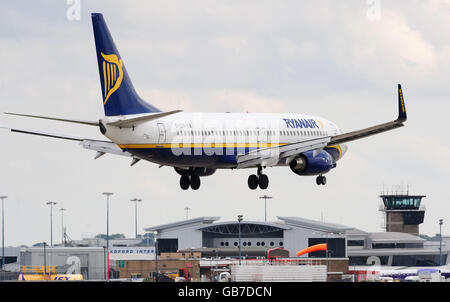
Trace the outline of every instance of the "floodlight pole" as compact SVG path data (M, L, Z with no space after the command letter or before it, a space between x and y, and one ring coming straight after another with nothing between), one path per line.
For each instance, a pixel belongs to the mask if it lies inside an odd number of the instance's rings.
M239 241L238 239L239 243L238 245L239 249L239 265L241 265L241 222L243 219L243 215L238 215L238 235Z
M109 197L114 194L110 192L103 192L102 194L107 196L107 233L106 237L107 245L107 251L106 249L107 255L107 281L109 281Z
M137 204L143 200L141 199L140 199L135 198L130 201L135 203L135 237L136 239L138 234L137 229Z
M156 272L155 281L157 282L159 281L158 264L158 240L157 242L158 233L156 230L154 233L154 237L155 255L155 274Z
M4 249L5 245L4 240L4 199L9 198L6 196L0 196L0 198L2 201L2 258L1 267L2 271L5 263L5 256Z
M265 222L267 222L267 199L272 199L273 197L265 195L258 198L266 200L265 201Z
M44 256L44 274L46 279L46 273L47 275L46 270L47 266L46 265L46 242L43 242Z
M444 265L442 263L442 229L443 219L439 219L440 233L440 249L439 247L440 253L439 264L440 266Z
M63 212L67 209L63 208L60 208L59 210L61 213L61 226L62 230L61 245L64 246L65 246L64 233L64 225Z
M50 247L53 247L53 241L52 224L52 211L53 205L55 205L58 203L50 201L45 204L50 206Z
M189 207L185 207L184 209L186 212L186 220L188 220L188 213L190 209Z

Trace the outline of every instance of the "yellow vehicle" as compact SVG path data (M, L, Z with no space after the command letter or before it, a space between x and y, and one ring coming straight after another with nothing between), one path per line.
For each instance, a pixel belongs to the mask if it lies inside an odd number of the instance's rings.
M56 274L56 266L22 266L22 272L17 279L20 281L79 281L83 280L83 276L80 274Z

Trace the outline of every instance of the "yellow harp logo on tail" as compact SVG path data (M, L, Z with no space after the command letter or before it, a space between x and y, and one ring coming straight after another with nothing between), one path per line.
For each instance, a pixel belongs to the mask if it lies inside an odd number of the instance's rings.
M104 105L109 98L120 86L122 82L123 78L123 70L122 68L123 64L122 60L119 60L118 56L114 54L108 55L101 53L104 60L103 63L104 87Z

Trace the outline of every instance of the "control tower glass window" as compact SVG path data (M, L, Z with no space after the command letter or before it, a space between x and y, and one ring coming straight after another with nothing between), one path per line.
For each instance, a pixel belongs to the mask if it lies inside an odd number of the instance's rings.
M419 209L422 197L412 196L383 196L383 201L385 206L387 210L394 210L415 209Z

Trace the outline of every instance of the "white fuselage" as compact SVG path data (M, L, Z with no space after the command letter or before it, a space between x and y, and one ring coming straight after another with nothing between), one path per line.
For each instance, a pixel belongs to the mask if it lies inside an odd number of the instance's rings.
M333 123L323 118L308 115L287 113L208 113L195 112L191 113L181 112L172 115L149 121L137 123L131 127L123 128L112 126L107 126L105 135L121 148L139 157L159 164L171 166L186 167L231 168L236 167L236 156L257 148L274 147L322 137L333 136L341 133L340 129ZM337 154L332 156L337 160L346 152L346 145L333 147ZM120 117L105 117L101 122L112 122L120 119Z

